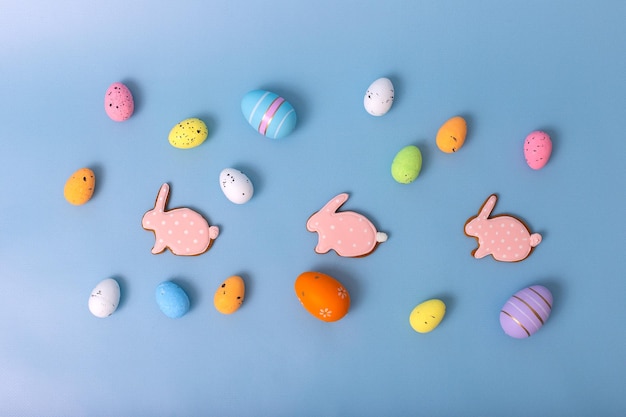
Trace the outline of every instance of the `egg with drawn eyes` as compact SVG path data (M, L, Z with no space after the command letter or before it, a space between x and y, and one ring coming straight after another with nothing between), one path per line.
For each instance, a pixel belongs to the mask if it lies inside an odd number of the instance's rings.
M298 299L306 310L314 317L325 322L334 322L339 320L347 314L350 306L350 296L344 285L334 278L326 274L319 272L310 271L302 273L298 276L295 282L295 292Z
M228 200L236 204L243 204L249 201L252 197L254 192L254 188L252 183L245 173L233 168L227 168L222 170L219 177L220 188Z
M363 102L365 110L371 115L376 116L381 116L386 114L391 108L393 104L395 95L394 87L390 79L383 77L374 81L368 88L364 96Z
M240 308L244 300L245 294L245 284L243 278L235 275L228 278L220 284L214 295L214 305L217 311L223 314L232 314Z
M440 150L446 153L453 153L458 151L465 143L467 132L467 124L465 119L460 116L455 116L446 121L440 128L436 136L436 144Z
M116 310L119 304L120 298L120 288L118 283L115 279L109 278L98 283L91 293L88 303L88 308L93 315L99 318L105 318L113 314Z
M440 323L445 315L446 307L444 302L438 299L430 299L419 304L410 312L409 321L411 326L416 332L423 333L428 333L435 329Z
M67 201L73 205L82 205L88 202L92 198L95 188L95 174L90 168L81 168L74 172L66 182L64 188L64 196Z

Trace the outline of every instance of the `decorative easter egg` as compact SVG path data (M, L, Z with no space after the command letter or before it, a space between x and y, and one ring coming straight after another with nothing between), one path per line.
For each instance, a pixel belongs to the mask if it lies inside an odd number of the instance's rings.
M238 310L244 301L245 291L245 287L244 280L239 276L231 276L221 283L214 295L214 305L217 310L218 311L223 314L231 314Z
M394 99L394 87L390 79L382 77L376 80L368 87L364 97L364 107L368 113L374 116L381 116L387 113L392 106Z
M310 314L319 319L326 322L332 322L337 321L344 317L348 312L350 305L350 297L348 292L340 282L331 276L318 272L304 272L298 276L295 282L295 289L296 295L302 305Z
M174 318L179 318L185 315L189 311L190 305L190 301L185 291L175 283L170 281L165 281L158 285L156 289L156 302L160 309L167 317Z
M219 178L221 189L228 200L236 204L243 204L247 202L252 198L254 190L252 183L246 175L240 171L232 168L227 168L221 171Z
M200 145L205 141L208 136L208 129L205 123L201 120L197 118L188 118L175 125L171 130L168 137L170 144L175 147L181 149L189 149Z
M467 125L465 119L459 116L455 116L445 122L438 131L436 138L436 144L440 150L446 153L450 153L457 152L463 145L465 141L467 133Z
M88 303L89 310L95 317L104 318L110 316L115 312L119 304L120 298L120 288L118 282L114 279L110 278L104 280L97 284L95 288L92 291Z
M411 312L409 318L410 325L416 332L423 333L427 333L435 329L440 323L445 315L446 307L444 302L438 299L431 299L426 301L425 301L415 307Z
M130 118L134 111L134 100L131 92L127 86L120 82L115 82L109 86L105 93L104 106L106 114L113 120L119 122L124 121Z
M93 195L95 188L95 174L90 168L81 168L73 173L66 182L64 188L64 198L70 203L74 205L82 205L89 201Z
M421 170L422 164L422 155L420 150L417 146L409 145L400 150L393 159L391 166L391 173L393 178L398 182L404 184L408 184L414 181L418 176Z
M241 109L244 116L250 125L261 134L270 138L275 139L283 138L289 134L294 130L296 123L296 114L292 105L283 98L272 92L261 90L255 90L247 93L243 98L241 102Z
M552 151L552 142L550 137L547 133L540 131L534 131L527 136L524 143L524 156L529 167L535 170L539 170L545 166L550 158Z
M502 308L500 314L500 324L506 334L515 338L526 338L532 335L542 327L549 317L552 309L553 299L551 292L543 286L539 285L535 285L521 290L512 296L505 304Z

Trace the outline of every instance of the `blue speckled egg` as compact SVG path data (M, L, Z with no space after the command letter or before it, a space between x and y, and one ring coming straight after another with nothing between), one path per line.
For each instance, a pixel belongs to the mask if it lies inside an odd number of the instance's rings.
M272 139L277 139L285 137L294 130L296 123L296 114L292 105L283 98L274 93L263 90L254 90L247 93L243 98L241 102L242 113L250 125L261 134Z
M189 311L190 305L189 299L185 291L179 286L173 282L169 281L165 281L158 285L156 292L156 301L161 311L167 316L171 318L179 318L185 315Z

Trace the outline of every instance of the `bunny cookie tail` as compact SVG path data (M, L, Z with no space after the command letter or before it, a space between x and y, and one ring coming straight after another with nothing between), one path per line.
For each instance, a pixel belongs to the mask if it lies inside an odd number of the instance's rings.
M535 233L530 236L530 245L531 247L535 247L540 244L542 240L542 236L538 233Z
M377 232L376 235L376 242L381 243L387 241L388 237L386 233L381 232Z
M219 233L219 228L216 226L210 226L209 229L209 237L214 240L218 237Z

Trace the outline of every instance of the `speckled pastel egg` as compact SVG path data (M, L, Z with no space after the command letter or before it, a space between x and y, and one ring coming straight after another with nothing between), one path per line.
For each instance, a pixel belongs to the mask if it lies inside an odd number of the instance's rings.
M113 120L119 122L124 121L130 118L134 111L134 101L132 93L127 86L120 82L115 82L109 86L105 93L104 106L106 114Z
M535 170L539 170L545 166L549 160L552 152L552 142L550 136L546 133L542 131L534 131L527 136L524 143L524 157L529 167Z
M90 168L81 168L74 172L66 182L64 188L64 198L70 203L74 205L82 205L89 201L92 197L95 189L95 174Z
M180 149L188 149L196 147L202 144L208 138L208 129L205 123L200 118L188 118L176 124L169 132L168 139L171 145Z
M114 279L110 278L99 282L91 292L88 303L88 308L93 315L99 318L104 318L113 314L116 310L119 304L120 298L120 288L118 282Z
M174 318L179 318L185 315L189 311L190 305L190 301L185 291L177 284L171 281L165 281L158 285L156 289L156 302L160 309L167 317Z
M410 145L401 149L395 156L391 165L391 173L393 178L398 182L402 184L408 184L414 181L418 176L422 167L422 155L420 149L416 146Z
M241 102L241 109L244 116L252 128L262 135L273 139L277 139L285 137L291 133L295 128L297 119L295 111L291 104L283 98L272 92L261 90L254 90L247 93L243 98Z
M423 333L427 333L435 329L440 323L445 315L446 309L445 303L438 299L430 299L419 304L410 312L409 321L411 326L416 332Z
M539 330L545 323L550 315L553 303L553 298L551 293L546 287L539 285L533 285L517 292L505 303L500 312L500 323L502 328L507 335L516 338L525 338L529 337Z
M350 305L350 297L348 292L340 282L334 278L324 273L310 271L302 273L298 276L295 282L295 293L304 308L313 316L325 322L332 322L337 321L344 317L348 312Z
M249 178L242 172L233 168L227 168L222 170L219 177L220 186L222 191L228 200L236 204L243 204L247 202L252 198L254 190L253 185Z
M387 113L391 108L394 101L394 87L390 79L384 77L376 80L369 86L365 93L363 102L365 110L370 114L374 116L381 116Z
M223 314L232 314L240 308L244 300L245 294L245 284L243 278L235 275L228 278L220 284L214 295L214 305L217 311Z
M455 116L446 121L439 129L436 138L436 144L440 150L446 153L453 153L458 151L463 145L465 141L467 133L467 124L464 118L460 116Z

